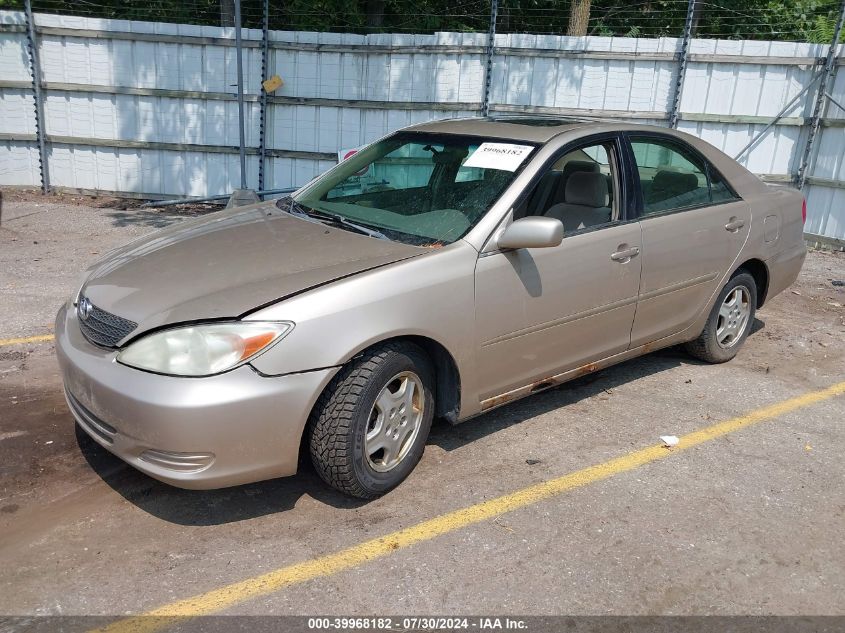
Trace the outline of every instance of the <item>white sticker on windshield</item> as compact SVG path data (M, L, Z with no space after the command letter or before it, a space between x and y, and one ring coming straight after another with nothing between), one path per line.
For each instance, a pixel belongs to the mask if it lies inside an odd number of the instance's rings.
M514 144L489 142L481 144L478 148L466 161L462 166L466 167L487 168L514 172L531 152L534 148L530 146Z

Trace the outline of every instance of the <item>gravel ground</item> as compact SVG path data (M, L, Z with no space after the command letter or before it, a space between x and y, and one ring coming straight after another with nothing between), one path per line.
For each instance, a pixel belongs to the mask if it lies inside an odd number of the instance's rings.
M54 316L62 301L74 291L82 271L113 248L156 229L222 208L215 205L185 205L148 209L141 208L139 201L66 195L45 197L27 191L9 190L3 192L2 222L0 226L0 287L5 297L10 297L16 309L4 311L0 338L21 337L47 333L52 330Z
M436 423L419 467L397 491L370 503L355 502L327 490L309 466L294 477L218 491L189 492L162 485L131 469L76 431L64 402L51 343L0 346L0 614L120 614L142 610L367 540L440 514L653 445L661 434L682 434L845 379L845 289L831 282L845 279L845 254L812 252L797 283L765 306L738 358L722 366L704 365L673 348L639 358L512 404L458 426ZM322 579L313 580L231 608L229 614L417 614L492 613L551 614L845 614L845 427L845 398L839 397L705 444L672 457ZM7 199L0 234L0 339L49 333L57 306L74 290L78 271L119 243L201 211L167 213L122 209L88 200Z

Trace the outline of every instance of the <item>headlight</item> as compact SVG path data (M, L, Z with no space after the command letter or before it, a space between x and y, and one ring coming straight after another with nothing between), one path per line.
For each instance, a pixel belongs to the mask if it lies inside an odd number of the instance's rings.
M130 345L117 355L118 362L140 369L168 375L200 377L221 373L239 365L267 349L291 331L295 325L291 322L243 322L219 323L182 327L161 331L147 336Z

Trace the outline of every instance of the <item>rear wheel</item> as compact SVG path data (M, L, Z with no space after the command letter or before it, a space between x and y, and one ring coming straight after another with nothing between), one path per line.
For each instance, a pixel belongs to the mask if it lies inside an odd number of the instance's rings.
M421 349L410 343L388 343L368 351L345 366L331 382L316 404L310 420L310 453L315 467L323 480L340 491L361 498L374 498L389 491L407 477L421 458L433 418L434 402L432 391L433 373L429 360Z
M686 344L686 349L692 356L711 363L723 363L733 358L747 337L755 316L757 300L757 289L753 276L741 268L723 288L712 309L704 329L698 338Z

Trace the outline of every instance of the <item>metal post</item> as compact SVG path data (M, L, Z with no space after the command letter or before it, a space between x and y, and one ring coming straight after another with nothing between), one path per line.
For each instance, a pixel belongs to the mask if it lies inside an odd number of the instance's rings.
M243 89L243 72L242 51L241 28L241 4L240 0L234 0L235 16L236 50L237 82L237 92L239 123L240 167L240 189L244 190L247 189L246 178L246 159L245 136L244 106Z
M697 0L689 0L682 41L672 107L669 119L670 127L676 128L679 119L681 99L685 76L689 53L689 49L692 31L692 27L696 4Z
M839 16L824 66L822 70L820 82L812 115L810 128L807 141L797 176L798 189L803 189L807 179L807 174L814 141L819 129L821 121L821 116L829 79L835 66L840 37L845 19L845 0L842 0Z
M39 150L39 161L42 193L47 194L50 189L49 168L46 144L46 134L43 104L43 92L38 45L34 19L30 0L25 0L24 4L27 24L27 47L29 55L34 97L35 119L36 134Z
M266 144L266 127L268 100L268 95L262 84L268 79L269 53L269 0L264 0L263 5L262 60L262 70L261 74L262 82L260 104L259 143L258 190L263 192L265 185L265 166Z
M489 115L489 105L492 77L494 49L495 41L498 4L498 0L491 0L491 6L490 23L488 32L487 57L486 72L485 77L481 110L481 115L485 117Z
M831 102L844 112L845 112L845 106L844 106L839 102L835 99L833 97L829 92L825 93L825 94L829 102Z
M816 74L800 92L792 98L772 120L759 132L734 156L734 160L739 161L741 157L757 143L773 126L777 124L814 85L821 77L821 74Z

